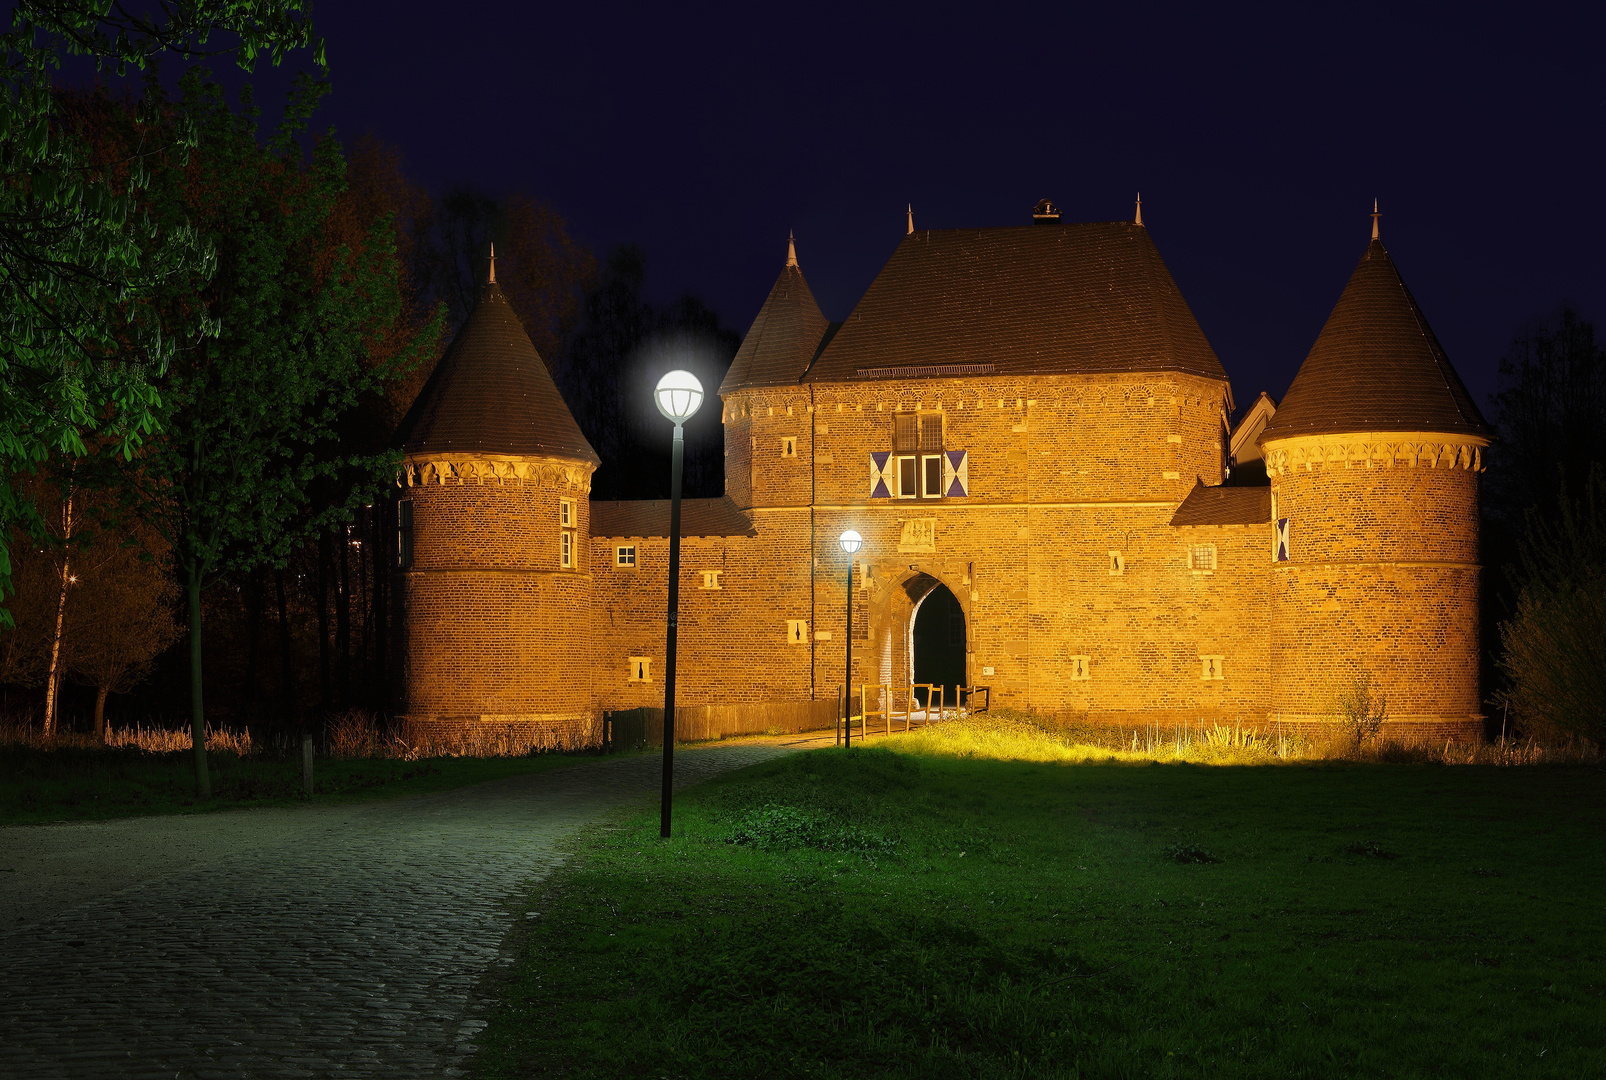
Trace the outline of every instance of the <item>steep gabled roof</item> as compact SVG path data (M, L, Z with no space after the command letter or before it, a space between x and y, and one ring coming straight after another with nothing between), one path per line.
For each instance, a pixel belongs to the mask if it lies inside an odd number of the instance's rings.
M829 323L821 311L796 261L794 242L789 240L787 261L769 295L746 335L719 389L721 397L742 388L781 385L795 385L807 369L828 329Z
M543 361L494 279L483 287L474 309L437 364L431 376L398 429L399 444L406 453L463 452L515 455L548 455L600 463L599 458L577 426Z
M1207 486L1199 481L1175 512L1169 524L1178 526L1245 524L1270 523L1271 504L1269 487L1247 487Z
M590 505L590 530L593 537L668 537L671 505L668 500L641 500L637 501L593 501ZM729 497L682 500L681 535L686 536L757 536L756 531L749 516L742 512Z
M1144 227L1130 221L914 232L907 235L805 377L806 382L996 374L1177 371L1226 380L1225 372Z
M1283 400L1261 436L1261 442L1288 436L1381 431L1412 431L1487 436L1488 426L1451 364L1380 240L1374 236Z

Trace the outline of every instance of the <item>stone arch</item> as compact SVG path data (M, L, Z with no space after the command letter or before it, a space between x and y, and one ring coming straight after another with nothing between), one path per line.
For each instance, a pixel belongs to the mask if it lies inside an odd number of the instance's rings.
M914 627L920 605L940 587L945 588L957 602L965 624L964 665L963 682L970 683L968 660L975 631L968 590L964 589L943 570L918 566L904 571L881 590L880 601L870 615L876 624L876 634L867 655L872 658L870 673L876 680L900 690L912 682L914 673Z

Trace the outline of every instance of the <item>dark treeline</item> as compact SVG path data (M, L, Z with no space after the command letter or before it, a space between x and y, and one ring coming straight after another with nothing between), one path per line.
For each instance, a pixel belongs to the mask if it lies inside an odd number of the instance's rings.
M385 714L394 707L389 634L395 554L391 472L397 425L479 291L494 242L499 281L603 461L593 483L596 498L667 498L670 426L651 406L651 387L669 367L689 367L703 379L709 397L688 430L687 495L718 495L724 489L717 387L740 341L695 295L658 307L643 299L646 255L629 245L600 262L572 237L560 212L526 191L495 197L463 186L434 196L410 179L396 150L365 138L346 151L325 136L304 159L292 131L257 137L249 104L235 105L244 126L229 126L218 91L199 77L178 103L223 132L167 163L170 203L216 231L216 276L192 281L186 302L223 315L233 289L256 288L262 244L248 225L233 229L202 201L222 182L249 187L253 169L280 188L240 194L242 200L300 200L307 228L274 249L311 310L292 376L315 383L331 309L317 306L346 266L357 270L356 293L380 321L352 329L362 377L324 427L299 429L285 450L302 471L279 474L301 485L272 527L222 540L198 574L206 721L213 727L250 725L260 737L290 736L350 708ZM107 454L86 470L69 457L46 461L33 484L43 526L13 537L16 629L0 633L0 691L7 712L39 722L53 682L59 729L87 731L108 723L182 726L192 718L191 661L185 596L186 532L147 527L132 495L117 492L130 470L144 478L140 456L119 465ZM91 140L138 136L134 102L97 94L65 94L63 116ZM222 375L191 375L218 403L246 409L252 393L220 358ZM271 343L229 337L249 317L234 312L211 351L233 343L246 353L274 352ZM98 508L63 536L70 491L73 506ZM174 372L214 370L180 350ZM373 259L391 268L366 286L360 272ZM175 429L199 431L188 414L169 418ZM290 120L303 122L317 94L311 95ZM107 626L128 630L108 645Z

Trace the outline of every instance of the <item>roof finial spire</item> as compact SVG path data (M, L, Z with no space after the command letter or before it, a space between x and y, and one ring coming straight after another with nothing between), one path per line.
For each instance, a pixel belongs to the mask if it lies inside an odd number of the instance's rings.
M1371 237L1374 241L1379 239L1379 222L1380 214L1378 208L1378 201L1374 197L1374 208L1372 214L1372 232Z
M488 283L495 284L496 282L494 242L490 242L490 246Z
M914 225L912 211L912 202L908 207L907 234L911 235L914 231Z
M795 248L795 237L789 229L788 249L787 254L786 266L791 267L798 266Z
M1135 224L1140 227L1144 226L1141 211L1141 195L1140 191L1137 195L1135 217Z

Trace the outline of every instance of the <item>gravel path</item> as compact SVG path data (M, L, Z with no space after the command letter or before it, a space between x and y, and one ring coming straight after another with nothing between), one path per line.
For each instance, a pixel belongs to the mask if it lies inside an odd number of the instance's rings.
M509 906L561 862L561 841L621 807L650 803L657 791L659 758L645 755L596 762L419 798L327 808L313 807L0 830L0 1075L10 1080L53 1077L430 1077L462 1075L483 1024L470 997L492 964L512 962L501 950L517 913ZM829 745L830 735L735 742L676 750L677 788L800 748Z

